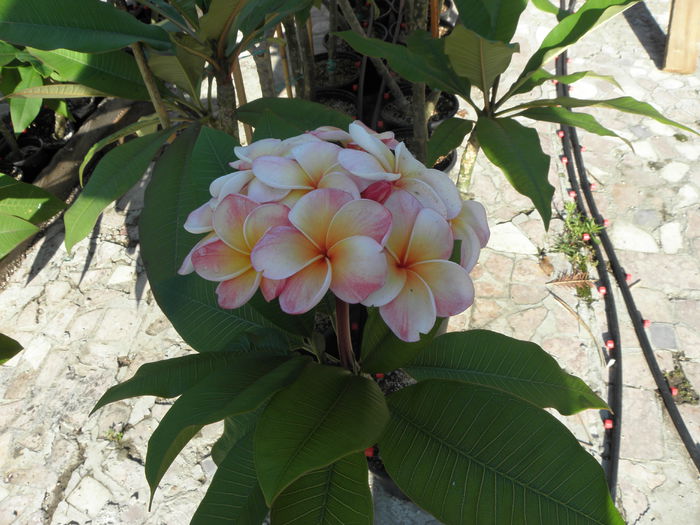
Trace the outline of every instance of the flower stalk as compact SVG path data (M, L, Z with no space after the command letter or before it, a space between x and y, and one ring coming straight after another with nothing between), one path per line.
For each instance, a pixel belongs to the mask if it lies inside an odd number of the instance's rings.
M356 364L351 338L349 312L349 304L336 297L336 326L338 349L341 365L348 370L355 372Z

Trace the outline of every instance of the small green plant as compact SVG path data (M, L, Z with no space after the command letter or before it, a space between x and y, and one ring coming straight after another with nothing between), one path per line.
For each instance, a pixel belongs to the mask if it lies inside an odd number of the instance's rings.
M553 248L555 252L563 253L568 259L572 267L572 276L577 277L575 285L576 296L590 303L592 299L590 279L588 277L589 266L593 263L593 252L591 248L591 243L597 243L596 234L600 232L601 228L593 219L581 215L574 202L566 202L562 216L564 221L564 230L559 236ZM565 279L561 282L574 282Z
M109 441L118 445L122 442L124 436L123 427L122 430L117 430L115 424L112 424L105 434L104 438Z

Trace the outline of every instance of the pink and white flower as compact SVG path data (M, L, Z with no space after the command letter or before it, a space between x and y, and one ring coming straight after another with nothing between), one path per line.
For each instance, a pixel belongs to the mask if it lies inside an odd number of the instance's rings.
M329 289L341 300L350 303L359 303L384 285L388 267L382 250L391 226L391 215L388 210L376 202L363 199L354 199L351 194L337 189L316 189L301 197L288 214L291 226L280 226L270 229L253 250L251 257L254 268L262 273L263 277L276 280L288 279L279 297L280 306L285 313L296 314L304 313L316 306Z
M408 192L398 189L386 200L385 207L392 213L392 229L385 247L388 272L385 285L367 298L363 303L368 306L377 306L383 319L396 336L405 341L414 342L433 328L437 317L446 317L460 313L472 304L474 297L474 288L467 271L459 265L449 260L453 247L454 238L450 226L445 218L431 208L426 208Z

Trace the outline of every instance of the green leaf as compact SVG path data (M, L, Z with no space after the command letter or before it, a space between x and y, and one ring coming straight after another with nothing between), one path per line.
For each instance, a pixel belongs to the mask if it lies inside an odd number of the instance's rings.
M446 154L460 146L464 138L471 130L473 126L473 121L455 117L451 117L441 122L432 134L427 144L427 148L426 165L430 166L434 164L439 157Z
M539 212L547 229L551 218L551 202L554 192L554 188L548 181L549 157L542 152L539 136L536 130L526 127L512 119L479 117L474 131L485 154L490 161L502 170L507 179L518 192L530 198Z
M520 50L518 44L509 44L487 40L476 33L458 24L445 40L445 52L449 58L453 69L459 76L467 78L472 84L478 87L485 93L489 91L497 77L507 69L514 53Z
M391 420L379 444L385 466L392 478L406 495L447 525L468 523L609 524L620 525L624 523L610 498L602 470L594 458L583 449L566 427L545 411L517 398L483 386L447 381L429 380L403 389L389 396Z
M183 276L177 273L185 258L200 236L188 233L183 226L189 213L210 199L209 188L211 181L231 171L229 162L235 160L233 149L238 144L234 138L220 131L205 127L192 126L182 133L157 162L145 196L145 205L139 223L141 254L155 299L176 330L191 347L200 352L225 351L233 345L239 345L241 338L247 337L259 348L285 352L290 346L300 344L300 339L283 333L249 304L234 310L224 310L218 306L215 290L218 284L204 279L194 273Z
M212 447L211 454L213 460L217 466L221 465L230 451L240 439L253 430L266 404L264 404L254 411L224 418L224 430L222 434Z
M247 2L234 22L233 26L228 38L227 54L231 54L236 47L235 37L240 30L243 34L246 42L252 42L263 37L268 30L277 26L284 18L298 14L301 22L305 22L312 4L312 0L257 0L253 2Z
M612 76L606 75L601 75L591 71L582 71L564 75L554 75L543 69L539 69L534 72L514 90L502 98L505 100L513 95L528 92L547 81L555 80L563 84L571 84L585 77L595 78L605 80L622 90L621 86L617 82Z
M107 404L128 398L146 395L167 398L178 396L212 373L223 368L230 368L240 357L241 353L245 352L249 349L239 348L225 352L212 352L190 355L148 363L141 366L133 377L117 385L110 387L100 399L92 410L91 414Z
M136 122L122 128L92 145L85 156L79 168L79 180L82 187L83 181L84 169L92 159L96 153L108 145L122 138L137 132L138 131L151 126L159 122L157 115L153 114L149 116L142 117Z
M264 520L268 512L268 508L266 504L256 476L253 447L254 429L249 432L236 441L218 468L206 493L189 525L260 525Z
M56 71L64 82L75 82L113 96L136 100L150 100L148 92L134 58L126 52L121 51L93 54L84 53L63 49L44 51L38 49L26 48L31 54Z
M598 135L616 137L623 141L633 150L632 144L626 139L599 124L597 120L592 116L584 113L575 113L565 108L553 107L543 107L541 108L531 108L518 113L512 116L523 116L534 120L558 123L577 127Z
M347 129L352 120L349 116L318 103L297 99L275 98L261 98L237 108L237 115L240 120L251 125L256 128L256 140L260 138L287 138L326 125ZM264 128L264 136L258 136L258 127ZM269 118L273 118L274 126L269 125Z
M531 0L534 6L538 9L544 12L557 15L558 19L562 19L566 12L557 7L548 0Z
M490 387L511 394L542 408L553 407L563 414L568 415L590 408L608 408L605 402L596 395L582 380L563 371L552 357L536 344L511 338L501 334L485 330L447 333L435 339L404 369L419 381L430 379L446 379Z
M665 117L652 106L648 103L642 102L628 96L618 98L602 100L579 99L568 97L560 97L552 99L546 99L536 100L529 102L507 109L508 112L523 109L535 107L550 107L562 106L567 108L584 107L604 107L628 113L640 115L649 117L661 123L679 128L698 135L698 132L684 125Z
M69 208L64 217L66 230L65 235L65 246L69 252L75 244L87 236L95 225L98 217L109 203L120 197L142 178L151 161L168 137L173 131L169 129L144 137L136 138L108 152L96 167L89 181L73 205Z
M205 425L219 421L228 416L253 411L275 393L290 383L308 363L306 359L299 357L280 357L250 354L241 354L228 368L221 368L208 375L182 394L163 418L149 440L145 468L146 476L151 492L151 500L159 482L175 458L191 438Z
M530 73L538 69L545 63L571 46L593 29L635 4L640 0L587 0L576 12L562 19L547 35L538 49L529 60L516 84Z
M271 522L280 525L296 524L315 525L371 525L373 517L372 495L368 485L368 473L366 457L361 453L355 453L345 457L326 467L306 474L289 485L275 500L271 509Z
M15 91L16 87L20 80L19 74L16 68L2 67L0 70L0 91L3 95L3 99L4 98Z
M460 22L467 28L477 33L488 40L500 41L509 43L514 34L521 14L527 6L527 0L456 0L456 5L460 14Z
M199 21L200 26L199 33L205 38L211 40L219 40L227 22L231 14L237 9L242 0L212 0L210 4L207 12Z
M443 319L438 319L430 333L421 335L420 342L408 343L398 339L388 327L382 318L377 308L368 308L368 317L363 332L361 348L361 367L364 372L373 373L383 373L400 368L412 361L415 356L439 333L443 325Z
M388 412L383 394L375 382L364 377L353 375L344 369L310 363L292 385L274 396L260 418L255 435L255 462L259 481L268 504L275 500L278 494L294 481L306 473L329 465L352 452L361 451L374 444L383 430L388 418Z
M18 245L33 235L39 232L39 228L26 220L10 215L6 215L0 212L0 258L4 257Z
M412 82L424 82L432 88L459 95L469 99L469 84L455 73L448 57L445 53L445 47L444 39L432 39L429 33L422 31L414 31L407 39L407 46L393 44L377 39L364 37L352 31L335 33L345 40L358 52L364 55L386 59L390 67L402 77Z
M1 333L0 334L0 366L6 362L18 353L23 349L22 345L15 340Z
M11 62L15 59L16 55L20 50L17 48L5 42L0 41L0 66L3 66Z
M41 85L16 91L6 96L11 99L36 99L49 98L54 99L96 97L104 97L109 95L98 90L77 84L49 84L47 85Z
M65 100L52 99L44 100L44 106L52 111L56 114L62 116L71 121L75 121L71 113Z
M154 25L143 24L127 13L99 0L63 0L56 2L41 0L6 0L0 4L0 39L14 44L34 47L47 50L65 48L83 52L99 53L118 49L138 41L144 42L158 49L170 49L170 43L166 32Z
M33 121L39 113L42 103L41 99L10 98L10 111L13 128L15 133L18 134L25 130ZM22 67L18 69L20 80L16 87L17 91L21 91L30 88L34 88L42 85L43 81L40 75L31 67Z
M17 181L11 177L0 173L0 213L15 216L35 224L39 224L51 218L65 207L65 203L50 193L34 185Z
M200 87L204 64L204 59L191 54L184 51L180 51L177 56L173 55L151 55L148 61L149 66L154 74L158 77L179 87L191 95L195 100L199 100Z

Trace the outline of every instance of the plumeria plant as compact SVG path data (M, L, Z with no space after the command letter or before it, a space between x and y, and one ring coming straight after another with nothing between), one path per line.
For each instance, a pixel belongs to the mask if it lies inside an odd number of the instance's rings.
M157 164L141 221L142 253L155 298L183 337L199 353L143 365L131 379L109 389L94 408L136 395L179 396L149 440L145 470L152 494L177 455L204 425L224 421L223 434L211 450L218 469L191 523L262 523L269 514L272 524L372 523L373 511L366 455L378 454L395 483L414 501L445 523L623 523L608 494L601 468L546 407L566 414L607 405L580 380L566 373L539 346L483 330L445 333L446 319L469 308L475 296L469 273L490 236L484 208L477 201L463 201L447 174L424 166L389 132L377 134L357 121L346 127L324 126L283 139L266 137L241 148L229 135L206 127L188 129L179 136ZM410 377L407 387L385 396L383 375L401 367Z

